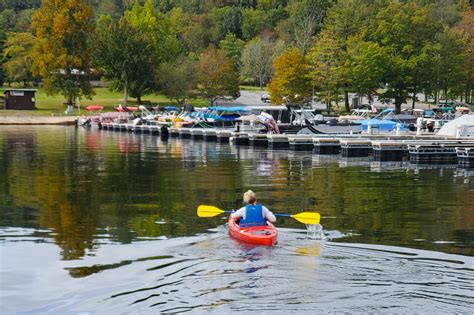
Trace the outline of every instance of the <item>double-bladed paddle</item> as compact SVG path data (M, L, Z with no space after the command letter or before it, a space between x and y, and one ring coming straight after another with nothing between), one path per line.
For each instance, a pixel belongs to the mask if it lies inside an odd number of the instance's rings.
M286 217L290 217L302 223L307 224L320 224L320 214L316 212L302 212L297 214L286 214L274 213L275 216ZM197 210L197 215L200 217L213 217L225 213L232 213L232 210L223 210L213 206L205 205L200 205Z

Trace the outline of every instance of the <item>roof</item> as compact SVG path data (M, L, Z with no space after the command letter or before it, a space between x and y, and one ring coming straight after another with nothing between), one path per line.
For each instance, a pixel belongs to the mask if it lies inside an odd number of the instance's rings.
M29 91L34 92L38 90L36 89L22 89L12 88L8 88L4 90L3 94L6 94L6 92L11 91Z

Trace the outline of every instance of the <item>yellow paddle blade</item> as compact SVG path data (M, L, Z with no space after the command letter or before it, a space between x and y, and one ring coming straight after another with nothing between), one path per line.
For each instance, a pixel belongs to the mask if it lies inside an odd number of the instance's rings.
M303 212L293 215L291 215L291 217L302 223L307 224L319 224L320 222L320 214L316 212Z
M224 213L224 211L216 207L207 205L200 205L197 210L197 215L200 217L213 217L218 215Z

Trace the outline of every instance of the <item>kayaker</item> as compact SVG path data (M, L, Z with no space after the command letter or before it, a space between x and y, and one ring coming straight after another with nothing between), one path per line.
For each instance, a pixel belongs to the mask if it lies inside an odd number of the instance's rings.
M231 217L236 219L240 217L239 225L240 227L259 226L267 225L267 221L272 222L276 222L276 218L274 214L267 208L261 204L257 204L257 199L256 194L251 190L249 190L243 194L243 200L247 205L232 213Z

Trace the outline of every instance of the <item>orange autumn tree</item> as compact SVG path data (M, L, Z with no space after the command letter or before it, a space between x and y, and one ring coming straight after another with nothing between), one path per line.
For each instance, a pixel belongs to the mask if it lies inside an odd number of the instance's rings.
M92 8L86 1L78 0L43 0L40 8L32 16L32 28L37 38L33 48L33 74L42 77L45 91L50 95L61 93L66 99L67 109L71 111L75 99L82 96L90 98L93 94L89 77L92 67L92 49L90 43L90 39L94 29Z
M291 104L298 103L302 103L310 101L312 93L311 81L309 79L309 66L303 54L296 48L292 48L274 59L274 76L268 86L272 102L278 104L286 103Z

